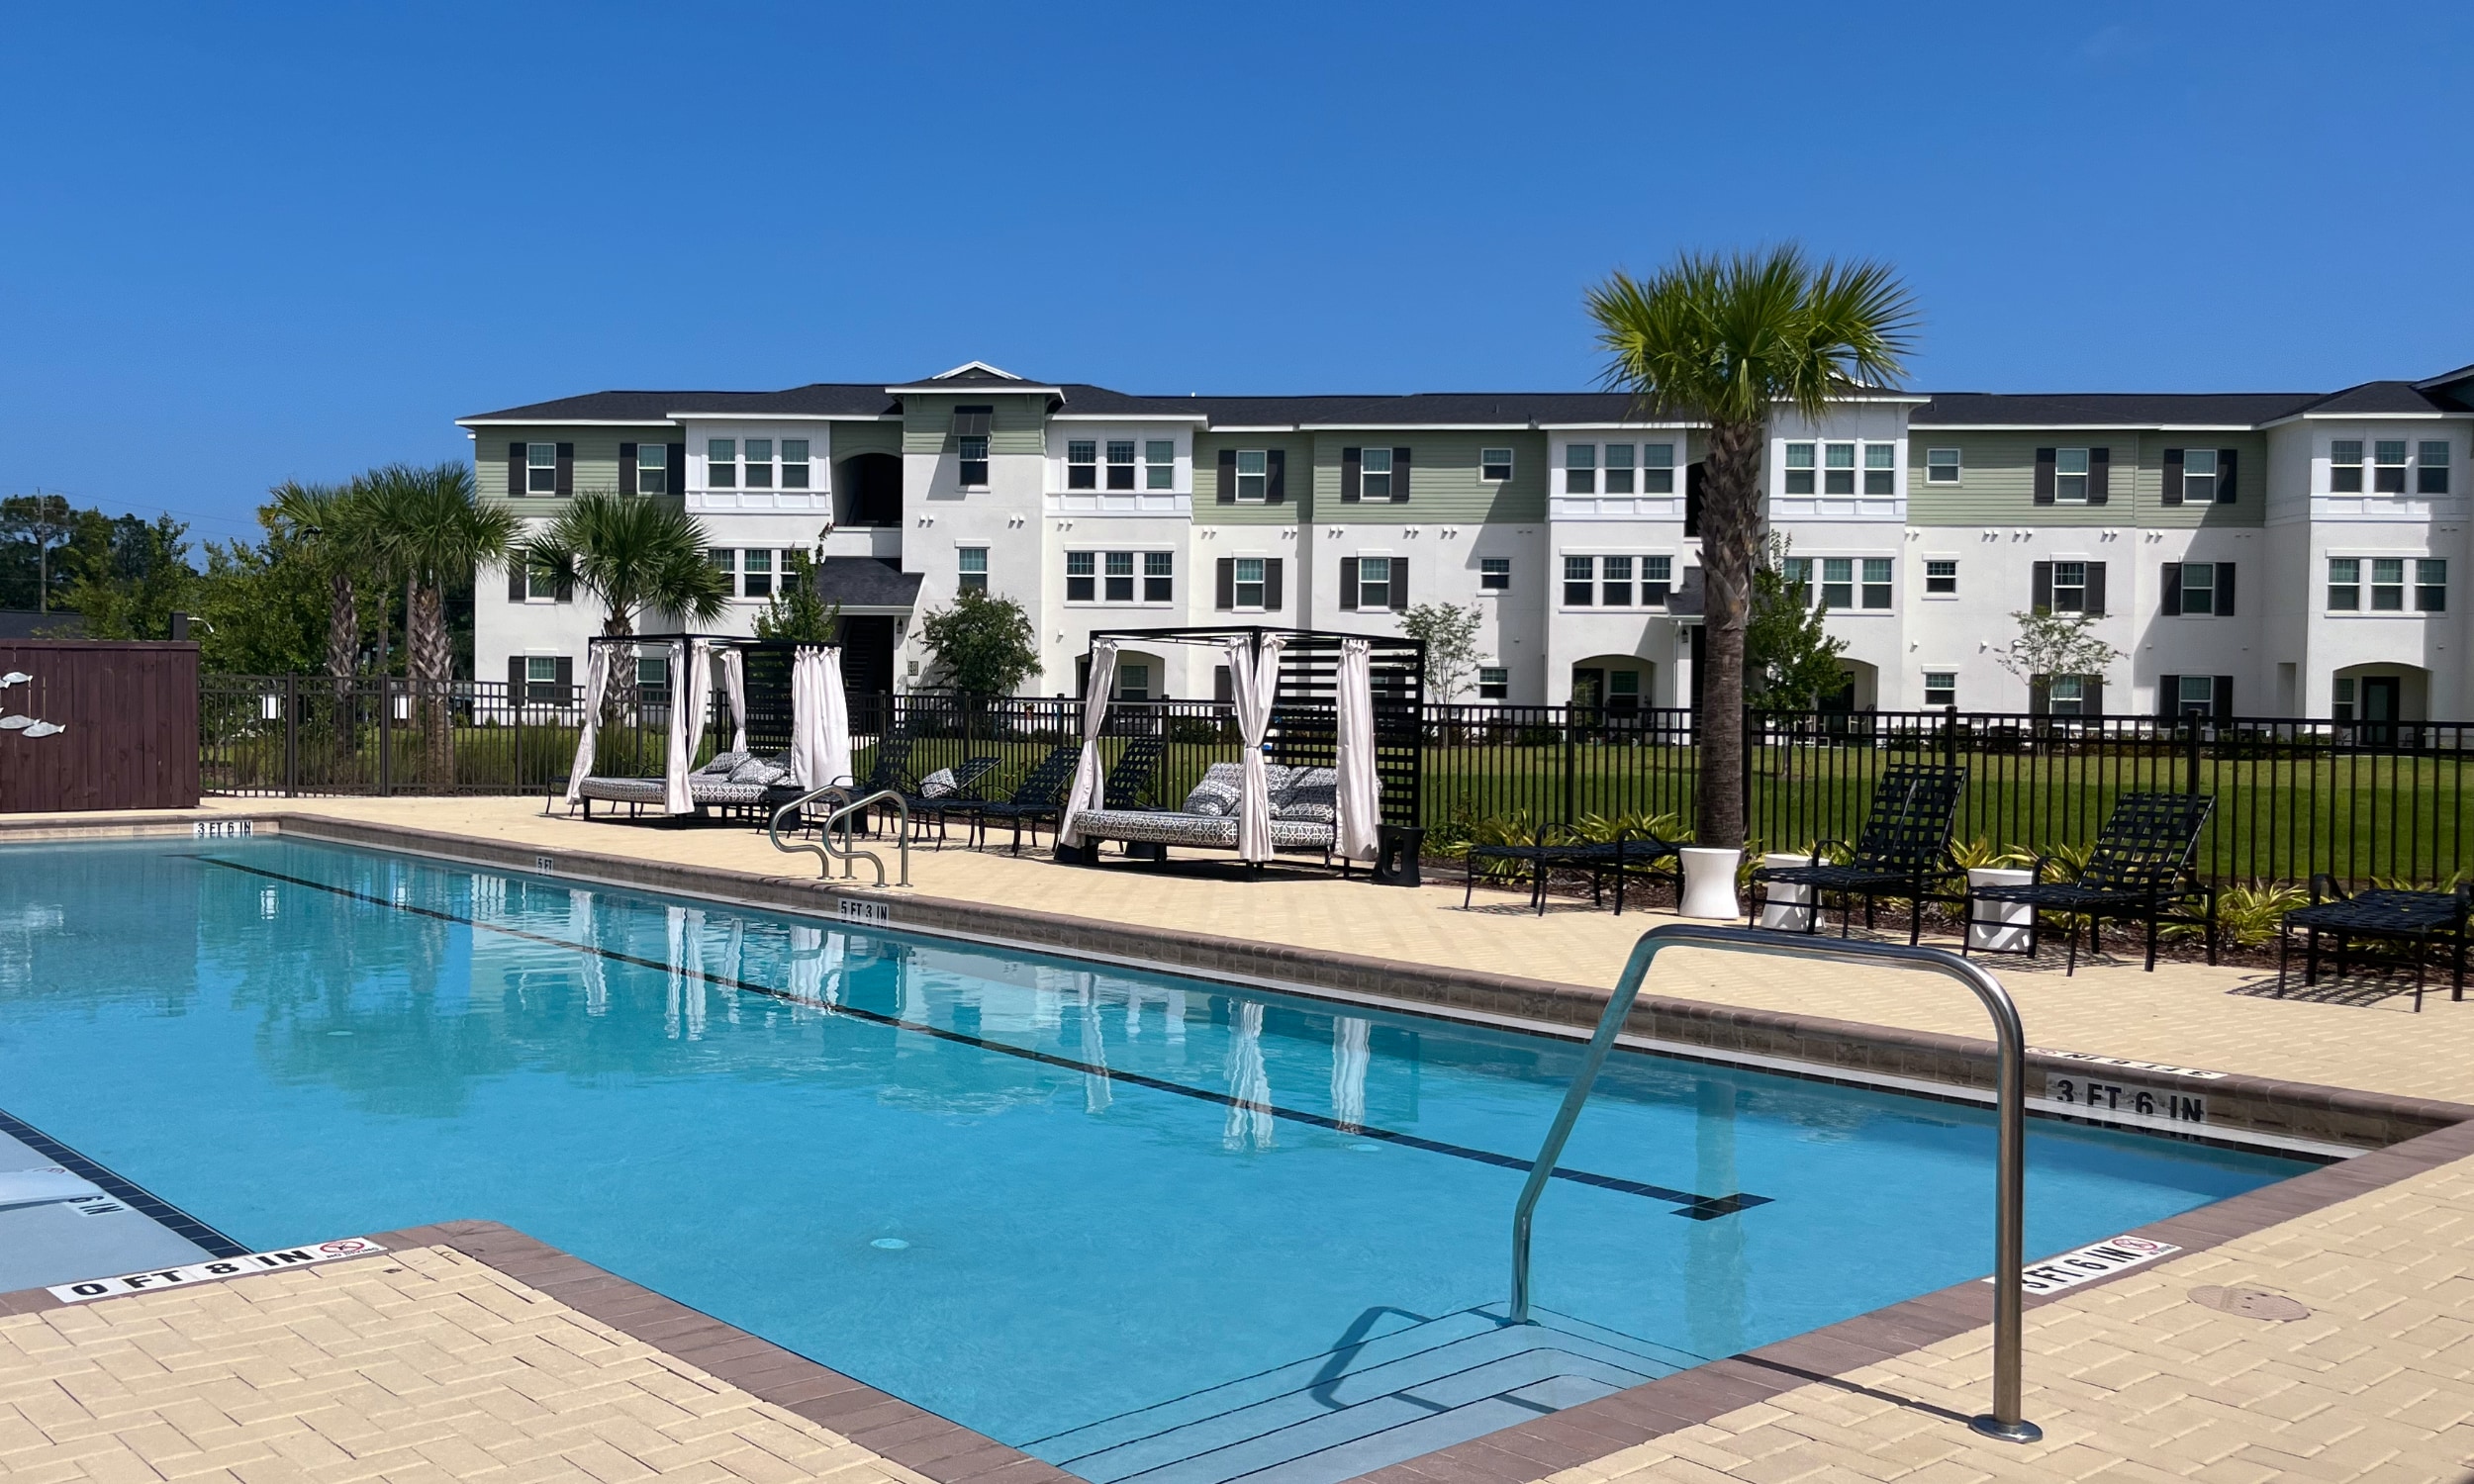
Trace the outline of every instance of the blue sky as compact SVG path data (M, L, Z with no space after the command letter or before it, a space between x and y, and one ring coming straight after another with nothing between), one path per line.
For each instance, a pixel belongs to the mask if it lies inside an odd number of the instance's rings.
M1911 382L1926 389L2143 390L2323 388L2474 362L2463 81L2474 12L2464 7L2141 6L1503 5L469 7L432 5L19 7L1 59L11 141L0 161L0 494L51 488L108 508L179 511L201 538L238 534L271 482L339 479L379 461L466 457L455 416L603 387L752 388L924 375L969 358L1144 393L1504 390L1587 386L1597 372L1580 291L1614 266L1651 270L1678 251L1796 238L1818 253L1884 257L1905 273L1926 314Z

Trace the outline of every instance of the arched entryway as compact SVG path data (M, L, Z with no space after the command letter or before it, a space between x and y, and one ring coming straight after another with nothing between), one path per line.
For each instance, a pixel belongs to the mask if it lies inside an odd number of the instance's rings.
M1571 668L1570 705L1602 712L1610 724L1637 717L1654 706L1656 664L1636 655L1598 655L1575 662Z
M903 520L903 461L896 455L880 452L861 453L839 461L835 469L835 524L841 527L900 526Z
M1874 710L1878 703L1878 673L1876 667L1866 662L1842 659L1840 663L1841 685L1837 690L1819 697L1819 709L1828 712L1848 713Z

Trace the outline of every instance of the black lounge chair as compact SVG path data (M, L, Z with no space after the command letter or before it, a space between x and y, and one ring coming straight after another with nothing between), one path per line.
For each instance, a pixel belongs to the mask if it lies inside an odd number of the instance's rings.
M1036 766L1026 773L1006 799L976 799L954 806L970 820L974 848L984 847L990 822L1010 822L1012 829L1011 854L1019 855L1024 827L1029 826L1036 846L1036 829L1043 822L1053 825L1061 811L1064 793L1071 785L1079 759L1079 743L1056 744Z
M976 801L976 790L981 781L993 773L1002 759L995 756L974 755L949 770L951 787L949 790L931 794L923 790L935 774L901 791L915 837L931 819L935 822L939 849L946 836L946 826L949 814L968 811L968 805Z
M1587 871L1590 875L1592 906L1603 904L1603 884L1610 874L1615 881L1615 915L1622 914L1627 881L1636 872L1656 880L1671 881L1679 891L1681 883L1679 845L1652 834L1636 836L1621 831L1613 841L1547 840L1547 827L1542 827L1532 845L1472 845L1468 850L1464 909L1470 906L1479 859L1528 864L1531 872L1531 902L1537 914L1544 915L1549 872L1556 870Z
M2160 922L2184 923L2204 928L2209 964L2218 963L2215 889L2197 880L2190 870L2198 839L2214 804L2209 794L2144 793L2120 796L2094 846L2087 863L2072 881L2045 881L2048 854L2037 857L2034 881L1970 888L1968 921L1977 923L1974 902L1985 901L2033 906L2025 954L2033 958L2040 944L2039 917L2046 910L2069 914L2067 973L2074 973L2080 918L2088 919L2091 950L2102 918L2137 920L2145 923L2145 969L2153 972Z
M1961 874L1951 858L1949 840L1965 775L1964 768L1903 764L1885 767L1876 783L1869 816L1846 864L1827 863L1830 848L1847 842L1826 839L1817 843L1809 865L1755 870L1753 922L1760 922L1771 884L1812 887L1813 900L1803 922L1807 935L1818 931L1825 892L1842 896L1842 938L1851 932L1853 905L1844 898L1862 896L1868 928L1874 925L1875 904L1880 897L1905 898L1911 906L1910 946L1920 939L1923 903L1949 899L1937 890Z
M2341 976L2356 959L2349 947L2356 938L2410 944L2416 974L2414 1009L2421 1011L2430 945L2445 943L2451 951L2451 1001L2463 1000L2466 935L2470 909L2474 911L2474 890L2463 883L2446 892L2384 888L2348 894L2328 874L2314 874L2310 882L2311 904L2285 913L2280 927L2278 996L2284 995L2293 930L2306 933L2305 985L2316 983L2323 934L2335 938L2336 971ZM2403 961L2392 954L2364 962L2394 966Z

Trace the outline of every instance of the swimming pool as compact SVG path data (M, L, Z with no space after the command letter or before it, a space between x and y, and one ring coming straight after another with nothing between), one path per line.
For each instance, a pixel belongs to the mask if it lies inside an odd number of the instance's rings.
M499 1220L1094 1481L1331 1480L1985 1272L1990 1245L1991 1121L1973 1107L1633 1054L1610 1063L1538 1218L1535 1273L1545 1329L1501 1328L1511 1203L1578 1054L1570 1043L1005 951L286 840L0 849L0 1106L255 1248L475 1215ZM2300 1172L2300 1161L2043 1121L2031 1126L2028 1251L2061 1251Z

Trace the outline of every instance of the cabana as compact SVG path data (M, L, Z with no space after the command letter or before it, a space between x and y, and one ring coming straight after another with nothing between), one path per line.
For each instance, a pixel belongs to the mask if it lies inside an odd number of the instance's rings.
M772 789L788 787L802 790L851 779L851 755L847 703L841 681L839 648L734 636L680 634L652 636L597 636L588 641L583 723L564 797L570 809L589 816L592 800L628 804L631 815L651 806L666 816L695 815L710 809L755 809ZM665 662L667 732L661 778L593 775L602 714L616 666L657 656ZM730 744L700 768L694 764L717 699L726 699L730 713Z
M1099 840L1123 841L1132 853L1163 861L1171 847L1230 849L1256 870L1281 850L1318 852L1328 861L1372 863L1406 845L1405 879L1414 881L1414 845L1419 817L1424 641L1399 637L1253 627L1196 627L1094 632L1089 645L1082 751L1058 828L1058 859L1090 863ZM1180 809L1103 809L1105 783L1101 746L1120 649L1150 650L1162 645L1210 651L1222 669L1222 685L1242 749L1238 761L1213 763Z

